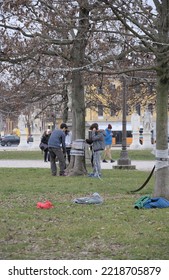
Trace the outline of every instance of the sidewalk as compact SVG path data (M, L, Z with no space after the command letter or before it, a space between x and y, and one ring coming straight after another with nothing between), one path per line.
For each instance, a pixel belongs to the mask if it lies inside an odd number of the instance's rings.
M50 168L50 162L43 162L43 160L0 160L0 168L4 167L5 168ZM131 163L131 165L135 165L136 166L136 170L145 171L151 171L155 163L155 161L137 161L133 160ZM115 163L109 163L111 162L105 163L101 162L101 168L103 169L107 169L111 170L114 165L117 165L117 161L113 162Z

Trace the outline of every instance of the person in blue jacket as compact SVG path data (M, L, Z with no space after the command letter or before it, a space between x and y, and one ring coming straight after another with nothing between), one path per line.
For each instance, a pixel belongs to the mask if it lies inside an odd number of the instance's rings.
M108 127L105 129L106 135L104 138L105 144L105 149L103 155L103 162L107 163L108 161L105 159L109 159L112 164L115 161L112 158L111 152L112 142L113 133L112 132L112 128L111 124L108 124Z

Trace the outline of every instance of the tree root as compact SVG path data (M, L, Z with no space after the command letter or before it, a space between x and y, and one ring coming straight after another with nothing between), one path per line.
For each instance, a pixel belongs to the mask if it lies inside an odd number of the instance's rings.
M73 170L68 170L70 171L66 172L68 176L83 176L87 175L87 171L85 169L84 171L80 170L76 170L72 169Z

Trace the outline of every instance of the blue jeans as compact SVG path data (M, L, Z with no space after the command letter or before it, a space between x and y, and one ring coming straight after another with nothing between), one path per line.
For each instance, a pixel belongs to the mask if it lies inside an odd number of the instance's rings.
M57 148L49 147L50 158L50 162L52 175L57 175L57 171L56 158L59 160L60 175L63 175L64 174L65 166L65 160L64 155L61 148Z
M101 174L101 151L94 151L93 156L93 171L94 175L98 175Z

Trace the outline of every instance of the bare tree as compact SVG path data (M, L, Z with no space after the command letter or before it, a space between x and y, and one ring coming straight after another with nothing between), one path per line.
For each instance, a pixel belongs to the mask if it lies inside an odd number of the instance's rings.
M169 58L169 41L168 37L169 29L169 0L154 0L154 7L149 6L143 1L119 1L106 0L98 2L104 2L106 7L111 9L112 13L112 16L116 16L117 20L123 25L128 32L137 39L140 46L136 45L129 45L129 50L133 49L134 52L140 51L143 53L150 53L154 55L154 61L151 68L156 72L157 80L157 92L156 96L157 102L156 107L157 111L156 130L157 135L156 142L156 164L154 196L161 196L169 199L169 174L168 151L168 143L167 139L168 133L168 107L169 85L169 70L168 66ZM138 71L138 63L134 71Z
M31 88L31 81L36 80L36 87L32 86L32 90L28 94L32 100L39 101L42 96L50 96L59 89L64 77L68 77L68 83L71 83L72 91L73 133L75 139L80 138L84 139L85 102L84 97L84 88L90 80L90 76L95 77L99 75L114 78L124 75L130 81L134 79L139 80L144 70L148 73L147 80L144 74L144 82L152 82L150 75L157 76L157 142L155 195L169 197L168 147L167 142L168 84L168 6L169 0L162 1L154 0L156 11L144 2L131 0L124 1L112 0L94 1L90 0L66 1L25 1L4 1L2 7L3 19L0 24L2 37L1 60L3 64L7 63L11 65L24 65L29 77L25 81L29 84L27 88ZM84 160L78 156L72 163L72 174L84 174L86 170ZM46 81L50 81L48 88L44 86ZM66 94L65 81L62 90ZM97 84L99 88L100 78ZM38 94L42 89L42 95ZM152 59L147 59L149 55Z

